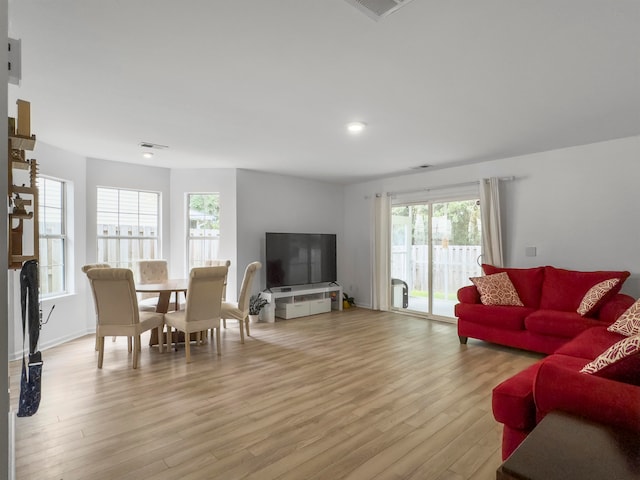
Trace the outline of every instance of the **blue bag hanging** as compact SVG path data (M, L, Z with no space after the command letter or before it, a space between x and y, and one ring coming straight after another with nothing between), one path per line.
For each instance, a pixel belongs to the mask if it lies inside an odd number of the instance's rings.
M23 333L23 355L19 403L17 417L23 417L32 416L37 412L41 398L42 361L41 354L37 349L40 327L38 261L29 259L23 266L20 273L21 293L21 306ZM29 326L29 363L27 369L24 349L26 333L27 313Z

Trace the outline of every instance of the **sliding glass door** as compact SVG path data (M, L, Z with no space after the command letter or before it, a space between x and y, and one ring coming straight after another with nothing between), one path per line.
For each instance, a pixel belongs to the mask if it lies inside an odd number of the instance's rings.
M479 203L478 199L449 201L428 201L415 203L393 204L391 212L391 242L392 308L441 317L454 317L454 306L457 301L456 294L460 287L469 284L469 277L479 276L481 272L478 260L481 253L481 231Z

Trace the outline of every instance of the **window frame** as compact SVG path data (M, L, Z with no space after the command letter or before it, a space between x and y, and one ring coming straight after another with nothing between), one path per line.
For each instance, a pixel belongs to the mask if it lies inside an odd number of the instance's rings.
M442 239L438 237L434 231L434 219L439 218L433 215L435 205L465 202L473 202L479 210L479 194L464 192L458 194L424 196L424 200L420 200L414 195L408 200L394 199L390 207L389 231L391 236L390 245L390 262L391 276L405 282L408 289L408 307L390 306L391 310L408 312L415 315L422 316L448 322L455 323L455 315L449 315L446 311L449 307L444 305L448 302L452 309L455 302L455 293L457 286L447 291L454 299L443 299L437 298L438 294L442 292L435 284L436 277L437 255L435 255L436 244L441 243ZM413 207L417 206L427 207L425 239L425 243L421 244L425 247L426 255L422 256L425 266L426 287L420 290L427 293L424 309L416 308L420 303L412 293L414 289L414 282L405 275L397 275L396 265L403 263L394 261L398 256L402 256L402 252L397 250L403 246L394 240L399 236L393 228L399 224L394 219L394 208ZM406 216L410 218L408 238L403 238L405 245L409 246L409 250L405 252L407 264L415 262L415 257L411 254L412 248L418 246L413 244L415 221L416 216ZM477 248L480 255L482 244L482 229L478 210L480 245L470 244L452 245L469 249ZM471 266L477 270L473 274L462 275L465 279L471 276L477 276L481 274L481 269L476 258L462 265ZM450 244L446 241L447 249ZM448 285L453 281L447 280Z
M96 257L98 262L104 262L116 267L133 269L135 262L144 258L128 258L127 262L121 262L121 240L136 241L144 241L146 240L155 241L152 257L146 257L146 259L157 259L162 258L161 252L162 244L161 224L162 218L161 205L162 207L162 193L157 191L107 186L96 186ZM121 216L128 213L122 211L121 204L121 192L135 193L138 197L138 206L136 211L136 215L139 219L141 214L139 198L141 194L152 194L156 196L155 227L156 236L148 235L123 235L119 228L121 227L120 220ZM106 235L99 233L98 228L100 224L98 220L101 213L107 213L116 214L118 221L116 227L118 234L108 234ZM100 190L111 190L117 192L117 206L116 211L102 210L99 199L100 195ZM100 257L100 241L116 240L116 260L112 261Z
M215 196L217 197L218 211L218 224L220 221L220 212L221 208L220 201L221 197L220 192L187 192L185 199L185 222L186 226L185 228L186 246L185 251L186 255L185 262L187 274L191 268L205 265L191 265L191 255L192 251L191 246L191 241L201 241L203 242L212 240L217 241L216 251L217 249L219 253L221 235L219 227L217 236L208 237L206 236L191 236L191 224L192 218L190 212L191 196L200 195ZM203 259L203 264L208 260L214 260L212 259Z
M68 250L68 204L67 199L68 181L58 178L46 175L38 175L36 179L38 190L38 220L39 224L38 235L39 249L40 253L39 258L40 291L41 298L50 298L64 295L69 293L68 264L69 253ZM54 267L49 262L46 266L42 264L43 241L47 242L49 240L60 240L62 243L62 261L60 266L62 267L62 289L45 293L42 289L42 283L43 271L48 273ZM45 224L46 214L46 208L60 208L60 234L49 234L40 226ZM60 198L60 205L51 206L45 202L46 194L46 182L54 182L60 184L61 193Z

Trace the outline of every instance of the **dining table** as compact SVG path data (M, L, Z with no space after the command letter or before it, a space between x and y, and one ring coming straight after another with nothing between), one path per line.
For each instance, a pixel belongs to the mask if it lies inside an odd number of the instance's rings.
M136 284L135 288L138 293L158 293L158 300L155 311L158 313L168 313L171 300L171 295L175 293L174 307L176 311L179 309L180 293L186 295L189 283L189 279L182 278L178 279L168 279L158 283ZM157 329L152 329L149 342L149 346L158 345L159 341L157 331ZM185 341L182 335L182 341Z

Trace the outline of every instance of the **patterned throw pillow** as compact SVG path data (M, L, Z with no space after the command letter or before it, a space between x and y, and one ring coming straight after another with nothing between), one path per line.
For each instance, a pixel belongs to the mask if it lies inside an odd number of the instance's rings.
M607 330L627 336L640 335L640 300L637 300L634 304L625 311L613 324L609 326Z
M585 316L593 311L601 300L621 281L617 278L612 278L599 283L590 288L583 298L576 312L582 316Z
M503 272L495 274L480 277L469 278L479 291L481 303L485 305L498 305L523 306L516 290L506 272Z
M614 379L637 385L640 383L640 335L636 335L624 339L614 344L594 360L583 367L579 372L589 374L595 374L602 377Z

